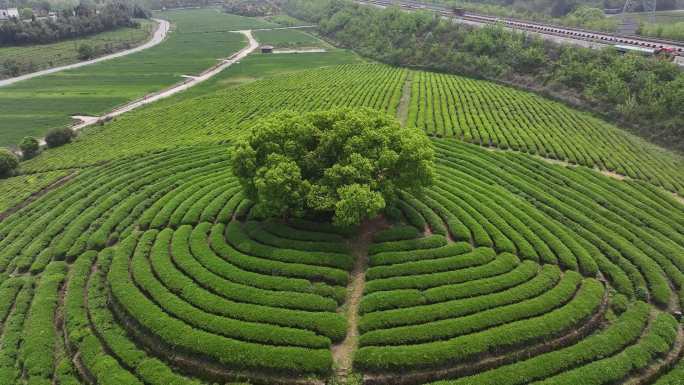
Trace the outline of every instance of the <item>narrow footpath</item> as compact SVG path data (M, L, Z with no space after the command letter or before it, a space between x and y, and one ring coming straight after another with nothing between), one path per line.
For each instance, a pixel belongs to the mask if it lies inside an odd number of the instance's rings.
M350 248L355 260L350 276L350 282L347 289L347 296L344 306L339 310L344 312L348 321L346 338L340 343L332 346L336 385L349 384L350 377L353 373L353 355L357 348L359 335L358 328L359 315L358 311L365 287L365 274L368 263L368 249L375 233L390 226L383 216L362 223L357 236L349 242Z
M162 19L152 19L158 23L157 28L152 37L148 42L130 49L117 52L112 54L99 57L94 59L63 66L51 68L23 75L11 78L0 80L0 87L6 86L17 82L66 70L73 69L124 56L150 48L157 45L163 41L167 35L171 24L167 21Z

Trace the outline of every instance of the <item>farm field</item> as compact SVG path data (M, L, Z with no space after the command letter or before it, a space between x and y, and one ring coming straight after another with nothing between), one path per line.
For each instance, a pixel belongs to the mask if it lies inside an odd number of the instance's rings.
M263 45L273 45L276 49L283 48L300 48L304 47L309 48L324 48L329 46L328 44L310 34L306 33L301 30L292 29L290 30L277 30L255 31L254 34L255 38Z
M87 44L94 48L96 52L100 52L100 56L136 46L145 42L153 32L156 24L152 21L140 19L140 28L121 28L117 30L105 32L79 39L74 39L51 44L9 47L0 47L0 79L11 77L48 68L62 66L80 61L77 50L80 45ZM9 63L19 69L19 73L14 74L10 73Z
M20 175L0 180L0 384L198 385L223 384L350 385L616 385L681 385L684 374L684 324L675 317L684 304L684 158L642 140L609 123L540 96L485 81L377 64L340 48L324 53L270 55L254 53L197 87L84 130L72 143L46 151L21 164ZM304 112L335 107L369 107L396 116L402 124L426 131L435 154L436 181L421 194L401 190L393 213L348 229L312 220L262 220L231 170L231 147L247 135L258 119L283 110ZM187 33L227 37L218 20L228 18L237 30L261 22L204 9L168 12ZM273 39L274 45L306 46L317 39L299 30L280 34L255 32L256 39ZM199 12L214 24L197 25ZM236 37L232 51L247 44Z
M7 146L16 145L25 135L42 136L49 128L65 126L70 122L72 115L98 115L128 101L183 80L182 75L191 75L199 73L217 63L217 59L226 57L246 45L244 35L228 32L232 30L273 26L267 22L225 14L216 9L203 9L187 11L164 11L157 16L168 19L173 25L167 41L147 50L123 57L81 68L35 78L0 88L0 114L4 119L0 134L0 145Z

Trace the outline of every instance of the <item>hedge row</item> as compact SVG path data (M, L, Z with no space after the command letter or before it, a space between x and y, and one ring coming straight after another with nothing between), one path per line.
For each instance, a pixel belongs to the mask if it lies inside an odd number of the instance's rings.
M651 308L646 303L638 302L631 306L613 323L605 329L580 341L575 345L540 355L530 359L503 366L471 376L448 381L441 381L430 385L469 385L475 383L479 385L522 385L551 376L560 372L614 355L629 345L637 341L647 324Z
M494 308L500 311L506 311L500 307L530 299L541 295L558 283L560 276L560 270L555 266L546 264L539 274L531 280L516 286L512 286L506 290L480 296L463 299L403 308L399 309L375 312L364 315L359 322L359 331L365 333L373 330L394 328L401 326L423 324L435 321L460 317ZM499 280L518 277L502 275Z
M330 298L324 298L315 294L266 290L229 281L208 270L197 261L190 252L189 239L192 230L190 226L184 225L174 232L168 228L161 231L159 237L173 237L171 247L171 258L178 269L191 278L203 287L229 300L268 306L313 311L334 311L338 304Z
M467 253L443 258L401 263L390 265L372 267L366 271L366 279L370 281L373 280L398 276L406 276L450 271L482 265L491 262L496 256L494 249L481 247Z
M200 385L200 382L178 374L174 373L171 368L157 358L148 356L146 352L138 348L133 341L129 340L126 332L115 320L113 315L108 307L108 299L106 287L106 273L109 269L112 257L112 252L101 252L98 257L98 271L91 278L87 289L88 299L88 312L92 321L92 328L106 345L106 349L128 370L135 373L139 378L147 384L154 385Z
M272 220L261 222L262 228L270 233L287 239L304 241L327 242L339 243L344 242L344 238L340 234L328 233L314 230L310 231L306 230L298 229L287 224L283 224Z
M395 225L388 229L383 230L377 233L373 237L373 242L378 243L411 239L417 238L421 236L422 234L416 227L407 225Z
M670 314L660 313L652 323L646 334L634 345L628 347L617 355L590 363L586 365L539 382L534 384L559 385L572 385L580 383L590 385L608 384L617 382L629 375L647 367L656 359L669 351L675 339L677 332L677 322Z
M170 231L157 237L157 231L148 231L140 238L131 262L131 269L134 282L140 289L144 293L170 316L183 321L187 324L196 328L237 340L280 346L297 346L315 348L329 347L331 340L309 331L261 323L243 321L232 317L221 316L199 309L176 295L157 280L153 272L148 259L161 258L168 260L169 247L171 238ZM157 274L173 274L173 272L157 272Z
M531 261L525 261L509 272L496 276L473 280L461 283L440 286L422 291L414 289L410 289L374 292L363 297L359 309L359 314L369 314L373 312L422 305L472 297L506 290L523 283L535 277L539 269L537 264Z
M434 320L429 318L418 324L409 323L409 325L369 331L361 335L359 341L359 346L379 346L416 344L449 339L524 319L545 314L564 304L572 299L581 281L581 276L568 270L555 287L547 283L542 283L541 290L533 294L539 295L529 298L526 294L512 293L511 296L517 294L521 297L518 301L505 299L499 308L494 304L490 305L484 299L479 303L475 303L472 310L465 307L455 310L456 314L445 319L438 318ZM466 315L461 317L459 310ZM508 296L508 291L503 296Z
M262 227L261 222L249 221L244 226L244 230L251 238L260 243L282 249L290 249L313 252L335 253L343 255L336 255L342 260L350 258L345 254L349 254L349 249L344 243L340 242L305 240L298 240L273 234L267 231ZM340 267L338 265L333 267Z
M25 279L22 288L17 295L14 301L14 309L3 324L3 332L2 349L0 349L0 383L5 384L14 384L18 382L22 374L17 363L17 359L20 353L20 345L24 337L24 323L30 309L31 300L34 294L33 279Z
M33 299L25 326L25 330L33 331L24 336L24 340L19 358L20 363L24 368L30 384L51 384L54 370L54 356L56 335L54 325L59 296L59 290L66 274L67 268L65 262L52 262L47 268L41 277Z
M504 274L515 268L520 262L517 256L507 253L499 255L496 259L489 263L484 265L452 271L429 274L416 275L404 277L396 277L373 280L368 282L365 287L365 293L371 293L384 290L413 289L427 289L439 286L458 283L488 277Z
M432 235L430 236L414 239L395 241L373 244L369 247L368 254L373 255L385 252L391 252L415 250L438 248L447 245L447 239L441 235Z
M604 195L599 193L592 183L584 178L586 186L594 191L592 200L586 194L579 194L566 186L574 186L573 181L559 175L558 169L544 165L537 161L515 157L519 162L510 162L511 155L501 155L483 154L466 147L461 147L436 141L439 151L445 154L445 165L460 169L476 178L483 178L493 180L510 190L516 191L540 210L557 222L565 225L564 232L576 237L578 243L586 246L588 241L604 255L591 256L592 260L606 270L606 275L623 293L643 299L648 299L648 293L656 303L664 305L668 302L671 292L665 276L669 276L676 283L681 281L682 276L675 265L680 263L672 256L681 255L680 251L666 255L662 254L667 250L676 251L661 237L649 237L646 231L612 214L611 210L605 207L599 199L605 199ZM577 259L582 270L590 271L591 263L583 257ZM544 178L546 184L554 188L540 189L537 182L538 178ZM630 279L634 292L628 293L629 287L625 283L625 275ZM641 240L640 237L651 240L652 246ZM504 165L508 168L505 173L501 171ZM624 274L619 274L618 269L623 270ZM573 178L580 178L578 172ZM665 245L656 246L664 241Z
M214 273L230 281L267 290L290 291L316 294L334 299L339 303L344 300L345 288L340 286L330 286L322 282L312 283L306 279L312 279L311 270L307 265L290 264L258 258L242 254L227 243L223 237L225 225L221 224L212 225L208 223L201 223L193 229L190 239L191 252L198 262Z
M354 366L360 370L377 371L406 371L424 368L434 368L474 359L488 353L498 353L514 347L540 342L566 332L596 312L602 304L604 288L597 280L587 279L583 283L575 297L563 307L540 316L506 324L476 333L447 340L407 346L375 347L364 347L359 349L354 359Z
M198 285L191 279L178 270L169 257L161 248L159 252L150 254L150 262L157 277L167 288L198 308L217 314L246 321L264 323L313 331L336 341L343 339L346 332L346 320L342 315L332 312L325 312L319 311L315 312L294 310L283 308L257 305L233 301L215 294Z
M448 257L463 254L472 250L471 244L464 242L453 242L440 247L414 250L383 252L369 256L369 266L389 265L407 262Z
M69 275L64 306L65 326L66 332L71 349L78 352L83 365L99 384L108 385L123 384L142 385L141 381L121 366L115 358L109 355L91 329L88 312L85 303L85 294L87 290L87 283L91 273L91 268L97 257L97 252L89 251L80 256L75 262ZM101 253L106 254L111 253L111 249L105 249Z
M351 255L338 253L318 252L304 251L288 249L281 249L262 244L250 238L243 225L236 221L233 221L226 226L226 238L229 243L238 250L246 254L253 255L282 262L304 264L311 265L312 268L317 268L328 272L330 276L344 275L346 280L346 271L350 270L353 263Z
M168 316L164 311L138 291L128 279L128 264L135 245L135 239L126 239L118 248L108 275L108 280L113 298L131 318L135 319L145 330L158 338L171 348L203 355L236 370L262 370L288 373L292 375L301 374L327 374L330 370L332 362L330 351L326 349L308 349L296 347L278 347L238 341L196 329L174 318Z

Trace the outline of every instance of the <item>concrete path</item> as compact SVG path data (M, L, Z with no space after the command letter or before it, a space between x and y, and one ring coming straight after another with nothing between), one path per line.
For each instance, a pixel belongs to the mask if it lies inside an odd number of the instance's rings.
M196 85L216 75L226 68L234 64L245 57L252 52L258 47L258 43L253 37L250 30L234 31L243 34L248 38L248 46L224 60L220 63L208 69L196 76L187 77L183 82L174 85L168 88L142 97L116 108L105 115L98 117L73 116L73 118L81 120L81 122L71 127L75 131L96 123L107 120L145 105L176 94Z
M93 59L59 67L55 67L23 75L17 77L0 80L0 87L6 86L17 82L57 72L81 67L116 58L124 56L150 48L157 45L162 42L167 35L170 27L170 25L168 21L160 19L152 19L158 23L158 25L153 37L147 42L139 46L126 50Z

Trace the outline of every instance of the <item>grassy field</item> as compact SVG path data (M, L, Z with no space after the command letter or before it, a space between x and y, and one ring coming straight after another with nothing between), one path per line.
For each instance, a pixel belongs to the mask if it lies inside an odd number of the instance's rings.
M291 29L289 30L254 31L254 36L261 44L274 46L276 49L283 48L300 48L304 47L308 48L329 47L329 45L321 40L301 30Z
M73 178L0 221L0 384L12 384L203 385L208 383L357 384L352 378L378 384L433 385L680 385L684 368L680 352L684 339L684 325L671 315L684 306L684 203L674 193L684 185L684 160L593 117L536 95L478 80L375 64L342 49L323 53L270 55L255 53L200 86L83 132L75 142L46 152L22 164L22 171L36 173L0 180L0 212L62 176L73 173ZM305 220L258 221L231 170L230 143L247 134L257 118L286 109L302 112L338 106L373 107L429 133L436 156L436 180L423 194L400 192L389 228L359 232ZM344 342L350 327L359 334L352 345Z
M81 68L36 78L0 88L0 115L4 117L0 131L0 145L5 146L15 145L26 135L42 136L49 128L63 126L69 123L73 114L98 115L130 100L160 89L182 80L182 75L196 74L215 64L219 58L227 57L247 44L244 36L229 31L239 29L265 27L273 25L262 21L222 13L215 9L168 11L156 15L173 23L172 31L166 41L157 46L142 52Z
M80 61L77 49L84 44L90 45L101 56L133 47L147 41L154 30L156 23L150 20L139 20L141 28L122 28L112 31L105 32L83 38L63 41L56 43L39 45L8 47L0 47L0 79L11 77L48 68L62 66ZM8 66L10 62L19 68L19 73L10 73Z

